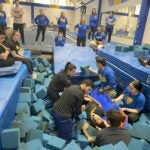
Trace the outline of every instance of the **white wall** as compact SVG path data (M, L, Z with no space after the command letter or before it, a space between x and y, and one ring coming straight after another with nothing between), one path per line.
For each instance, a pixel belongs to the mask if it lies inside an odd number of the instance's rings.
M150 10L149 8L149 12L146 25L144 34L142 43L149 43L150 45Z

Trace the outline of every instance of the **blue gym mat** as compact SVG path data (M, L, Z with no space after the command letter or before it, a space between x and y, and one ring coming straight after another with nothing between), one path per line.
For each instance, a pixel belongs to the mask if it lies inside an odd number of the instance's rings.
M97 70L97 68L95 62L95 56L96 56L92 49L91 49L88 47L78 47L74 44L65 44L65 46L63 47L54 47L54 72L57 73L64 68L65 65L68 61L76 65L77 69L77 74L75 75L80 75L81 72L80 67L81 66L91 65L90 66L90 67ZM92 76L93 76L93 74L89 74Z
M15 111L16 111L16 107L18 99L20 89L22 82L26 77L28 75L28 71L26 65L22 64L22 65L19 70L17 74L13 75L0 77L0 111L0 131L5 128L8 128L10 124L13 119ZM28 56L26 57L31 58L31 52L29 51L25 51L25 56Z

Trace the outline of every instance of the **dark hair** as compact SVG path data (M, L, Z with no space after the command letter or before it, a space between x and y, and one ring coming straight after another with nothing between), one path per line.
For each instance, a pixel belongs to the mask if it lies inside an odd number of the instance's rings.
M94 84L92 80L88 79L84 79L81 83L81 84L85 84L87 86L94 87Z
M5 35L5 33L2 29L0 32L0 35Z
M69 71L76 69L76 66L70 62L67 62L65 66L64 72L65 71L66 73L69 69Z
M133 88L137 89L140 93L142 90L142 85L140 81L136 80L130 83L135 87Z
M106 66L106 60L102 57L98 56L94 59L96 59L96 63L99 63L103 65L104 66Z
M106 113L107 119L109 122L110 120L110 125L113 127L118 127L121 125L121 121L122 123L125 119L124 115L123 117L120 111L118 110L110 110Z
M12 37L19 31L13 30L11 38Z
M104 111L102 107L96 107L96 108L94 112L96 114L101 117L105 116L104 115Z

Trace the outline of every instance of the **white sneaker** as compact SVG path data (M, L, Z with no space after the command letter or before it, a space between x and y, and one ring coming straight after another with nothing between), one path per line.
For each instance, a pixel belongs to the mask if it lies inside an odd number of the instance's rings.
M37 46L37 42L35 42L36 47Z
M36 79L37 77L37 75L38 74L34 73L30 76L32 76L32 79Z

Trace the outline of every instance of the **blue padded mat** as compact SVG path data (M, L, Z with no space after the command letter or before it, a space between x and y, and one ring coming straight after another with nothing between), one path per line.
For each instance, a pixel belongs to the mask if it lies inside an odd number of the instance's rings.
M63 47L54 47L54 72L57 73L64 68L65 64L69 61L77 66L77 74L81 72L80 67L81 66L90 65L91 68L92 66L92 68L97 70L97 68L95 62L95 56L96 56L94 52L88 47L78 47L74 44L65 44L65 46ZM91 76L93 75L92 73Z
M19 70L17 74L4 77L0 77L0 110L0 131L5 128L8 128L10 124L13 119L18 99L20 89L22 82L26 77L28 75L28 71L26 65L22 64L22 65ZM25 51L25 56L28 56L26 57L31 58L31 52L29 51Z
M19 61L15 61L15 64L11 66L7 67L0 67L0 76L9 75L17 73L20 68L22 64L23 63Z

